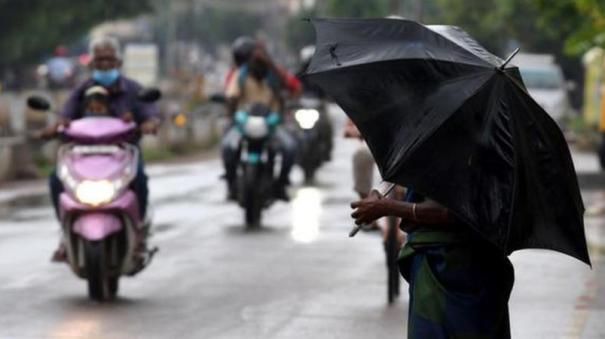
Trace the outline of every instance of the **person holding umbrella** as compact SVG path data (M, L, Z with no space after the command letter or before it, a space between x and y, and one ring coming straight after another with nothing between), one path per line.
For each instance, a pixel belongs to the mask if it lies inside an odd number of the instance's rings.
M492 246L472 232L445 207L428 198L408 191L405 202L384 197L374 189L368 198L350 204L355 210L352 215L358 225L371 223L380 218L390 216L401 218L402 230L408 233L407 241L400 254L400 271L410 285L408 328L409 338L510 338L508 303L514 280L513 267L509 260Z
M517 67L509 65L514 54L505 61L491 54L460 28L449 26L426 26L412 21L392 19L312 19L317 35L317 50L306 75L336 101L358 128L373 154L384 181L409 188L405 201L386 199L374 190L367 199L352 203L354 220L359 226L386 215L402 217L402 227L408 234L408 240L400 253L400 271L410 284L408 338L510 338L508 301L514 280L513 268L507 257L514 251L527 248L551 249L574 257L590 265L584 230L584 208L570 151L558 126L528 94Z

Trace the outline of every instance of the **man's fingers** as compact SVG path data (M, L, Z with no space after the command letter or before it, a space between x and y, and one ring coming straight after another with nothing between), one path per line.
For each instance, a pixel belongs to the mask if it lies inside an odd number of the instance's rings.
M361 201L354 201L356 202L352 202L350 206L351 206L352 209L356 209L357 208L361 205Z

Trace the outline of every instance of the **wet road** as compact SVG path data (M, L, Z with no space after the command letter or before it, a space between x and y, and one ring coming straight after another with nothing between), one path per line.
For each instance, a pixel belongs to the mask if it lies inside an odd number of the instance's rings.
M58 230L49 206L30 199L17 207L1 209L0 235L0 338L376 338L404 338L406 327L406 291L396 304L387 307L384 255L378 234L361 234L354 239L346 238L350 227L348 203L352 200L350 158L357 144L353 141L338 141L332 162L319 172L317 185L313 187L294 186L292 203L274 205L265 215L265 228L256 232L244 232L242 225L243 214L238 207L224 202L224 187L218 180L221 170L218 160L175 165L156 165L149 168L155 225L154 243L160 247L160 252L150 267L134 278L122 279L119 299L113 303L97 304L87 300L84 282L75 278L66 266L51 264L48 259L57 242ZM511 303L513 338L605 338L605 313L603 251L604 230L601 215L587 218L595 263L594 271L565 256L543 251L523 251L512 256L516 271L516 282ZM604 200L599 194L586 194L590 203ZM293 182L299 182L301 175L296 171Z

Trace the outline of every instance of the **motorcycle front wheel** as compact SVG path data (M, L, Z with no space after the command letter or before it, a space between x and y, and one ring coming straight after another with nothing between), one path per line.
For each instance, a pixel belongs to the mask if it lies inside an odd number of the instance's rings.
M245 218L246 226L249 229L260 227L263 206L264 204L264 200L259 188L259 179L261 178L260 173L261 169L259 166L251 165L247 165L245 168L243 181Z

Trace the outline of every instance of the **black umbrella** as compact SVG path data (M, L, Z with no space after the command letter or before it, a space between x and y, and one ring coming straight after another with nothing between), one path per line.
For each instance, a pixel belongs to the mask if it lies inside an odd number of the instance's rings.
M308 69L308 78L323 88L344 110L357 126L369 145L384 180L408 187L446 206L462 220L507 254L523 248L543 248L557 250L590 264L585 238L583 222L584 208L568 146L558 126L538 104L528 95L517 68L488 52L460 28L449 26L425 26L412 21L393 19L313 19L317 35L316 53Z

